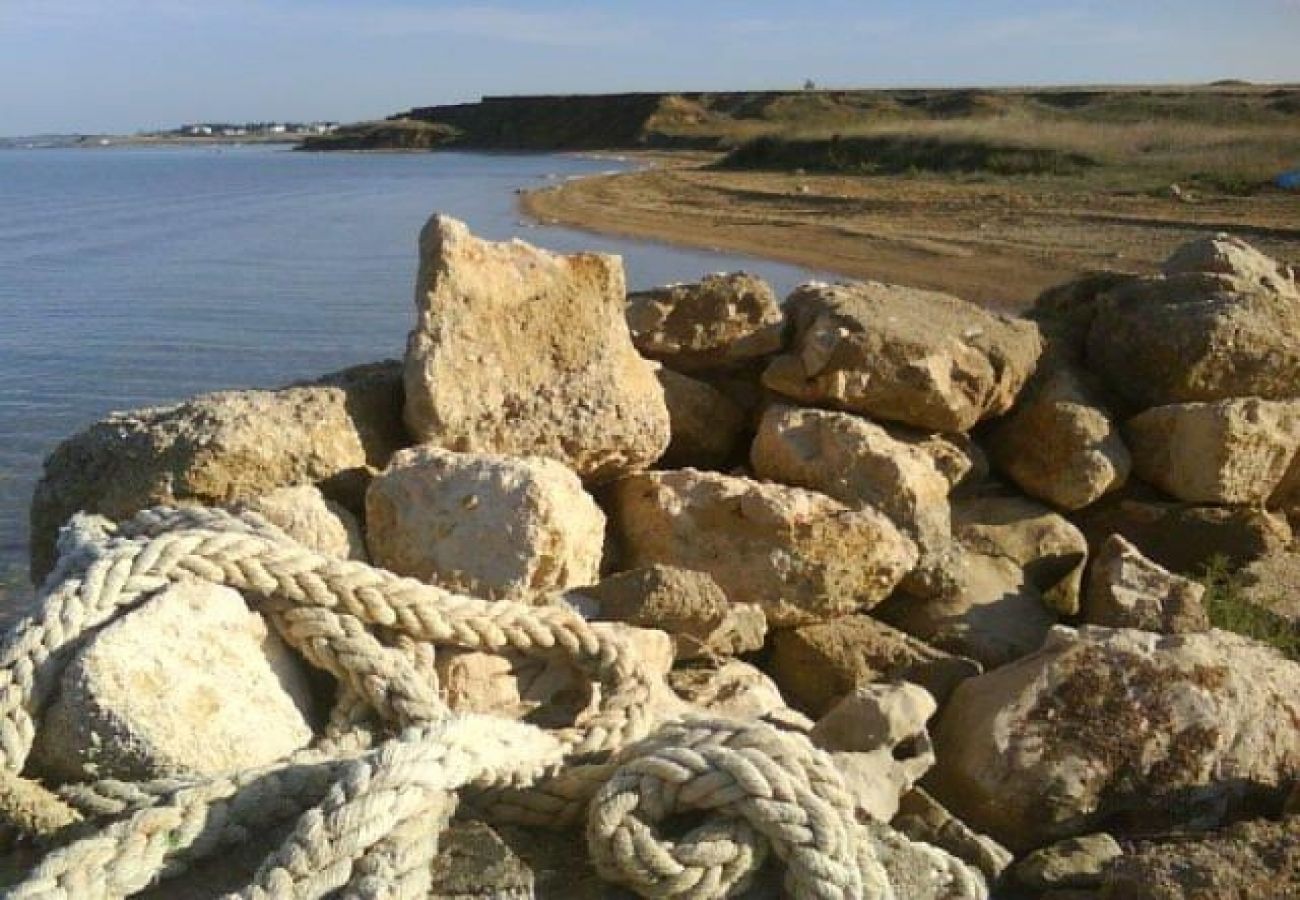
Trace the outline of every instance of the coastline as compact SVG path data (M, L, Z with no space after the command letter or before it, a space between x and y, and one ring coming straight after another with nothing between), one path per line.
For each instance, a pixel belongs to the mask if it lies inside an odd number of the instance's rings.
M933 176L876 177L711 170L704 165L716 155L662 152L618 154L639 166L626 173L587 176L523 193L520 209L534 220L591 232L750 255L860 279L873 279L944 291L996 308L1023 309L1044 289L1089 271L1152 272L1177 245L1206 232L1234 230L1283 258L1300 257L1300 234L1286 198L1210 198L1191 206L1171 198L1086 192L1046 180L966 180Z

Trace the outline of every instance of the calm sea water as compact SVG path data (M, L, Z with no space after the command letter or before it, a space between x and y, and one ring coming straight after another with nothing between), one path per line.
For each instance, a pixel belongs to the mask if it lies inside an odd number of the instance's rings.
M43 459L58 441L112 410L175 401L199 392L228 387L273 386L365 361L400 356L411 320L416 235L435 210L462 218L479 234L499 240L514 236L557 250L593 249L623 254L632 287L696 278L707 272L743 267L762 274L783 291L810 274L789 266L648 243L595 237L565 229L527 226L516 209L515 189L611 168L611 162L568 157L462 154L410 155L318 155L263 148L0 150L0 578L26 566L26 508Z

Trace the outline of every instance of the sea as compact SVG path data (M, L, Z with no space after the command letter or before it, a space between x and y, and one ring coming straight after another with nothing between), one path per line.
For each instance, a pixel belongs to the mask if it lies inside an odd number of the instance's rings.
M781 292L819 274L759 259L600 236L525 220L517 207L519 190L626 167L624 161L568 155L437 154L306 154L278 147L204 147L0 148L0 584L21 584L27 566L27 507L44 458L60 441L111 411L163 404L215 389L277 386L367 361L400 357L412 318L418 229L435 211L461 218L481 237L518 238L558 251L594 250L622 255L631 288L696 279L709 272L743 269L763 275Z

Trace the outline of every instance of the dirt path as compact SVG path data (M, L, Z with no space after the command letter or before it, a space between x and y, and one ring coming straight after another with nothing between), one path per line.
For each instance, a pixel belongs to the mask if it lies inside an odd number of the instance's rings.
M1281 258L1300 263L1300 196L1280 193L1246 198L1220 197L1184 202L1173 197L1089 192L1059 180L1033 179L975 181L931 176L870 177L710 171L701 167L701 157L656 156L653 170L583 179L525 195L523 208L536 218L595 231L754 254L858 278L872 278L943 290L992 306L1022 307L1046 287L1091 269L1152 270L1176 245L1207 231L1232 230Z

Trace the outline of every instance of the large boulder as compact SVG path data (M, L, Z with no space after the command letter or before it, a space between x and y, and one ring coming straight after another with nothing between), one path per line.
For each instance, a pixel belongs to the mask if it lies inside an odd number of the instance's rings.
M916 787L900 798L899 811L890 824L914 841L927 843L941 848L974 867L983 874L988 884L996 883L1015 858L1011 853L991 838L976 832L951 813L922 788Z
M663 630L673 636L677 659L685 660L718 655L726 656L755 651L762 648L767 631L765 614L757 604L730 603L725 593L708 573L660 565L616 573L595 585L581 589L580 594L598 603L593 618L626 622L631 625Z
M44 776L59 781L107 778L135 780L192 775L217 775L268 765L307 745L312 739L310 694L304 669L294 655L232 589L205 583L179 583L165 590L97 632L62 673L58 693L39 726L30 764Z
M625 292L622 265L616 257L595 254L555 255L520 242L493 243L475 239L461 222L435 215L421 232L419 270L415 294L418 320L408 339L405 367L405 420L416 438L458 451L546 456L563 462L585 479L603 481L649 465L661 456L669 442L669 415L652 365L639 356L631 342L623 312Z
M998 315L949 295L875 282L849 285L810 284L797 289L786 303L796 331L792 349L769 364L763 382L774 391L807 403L827 406L938 431L966 431L982 419L1007 412L1032 372L1042 348L1038 328L1031 323Z
M1162 264L1162 272L1167 275L1190 273L1215 273L1231 276L1249 285L1257 285L1277 291L1295 290L1296 286L1295 271L1259 251L1243 240L1224 233L1219 233L1192 240L1179 248Z
M724 394L705 382L661 367L657 373L671 420L671 441L659 464L663 468L683 468L687 467L721 469L735 458L746 419L743 410Z
M1070 511L1086 506L1125 483L1131 467L1130 456L1104 404L1080 373L1065 365L1052 366L1033 381L1012 413L994 426L988 444L993 462L1027 494Z
M762 478L819 491L851 506L872 506L883 512L918 545L920 556L918 574L921 578L943 568L952 541L948 499L950 482L936 465L934 455L916 444L898 440L882 427L853 414L773 404L763 416L750 454L753 471Z
M678 667L669 672L667 678L669 685L680 698L705 715L744 719L760 719L779 712L788 712L784 698L774 681L759 668L736 659L722 659L703 666Z
M426 445L398 452L387 469L374 479L367 494L367 537L373 562L392 571L489 599L528 600L550 592L592 583L598 578L606 518L572 471L553 459L453 452Z
M38 581L54 566L56 532L75 512L84 511L121 519L153 505L192 501L212 505L224 505L257 498L280 487L316 483L344 503L358 503L369 473L386 465L393 452L407 443L401 423L402 394L400 369L396 363L381 363L348 370L312 383L275 390L228 391L199 396L178 405L113 414L60 444L45 462L45 470L33 496L31 516L33 578Z
M942 713L933 733L939 762L926 786L960 818L1019 852L1103 828L1114 833L1214 821L1261 801L1274 805L1300 772L1300 703L1295 692L1300 666L1246 638L1223 631L1167 636L1141 631L1086 627L1075 631L1061 627L1039 653L962 683Z
M851 615L826 623L776 631L767 669L791 704L813 716L824 716L842 697L863 685L884 681L908 681L924 687L942 704L961 681L982 671L977 662L942 652L867 615Z
M326 555L344 559L367 560L364 534L358 520L347 508L326 498L313 484L282 488L237 505L239 510L255 512L305 546Z
M1268 399L1289 399L1297 396L1296 377L1300 369L1300 293L1290 278L1259 276L1264 267L1280 274L1279 265L1252 252L1207 252L1205 244L1173 254L1164 274L1121 284L1101 297L1088 336L1088 366L1103 376L1110 388L1139 408L1252 396Z
M1112 535L1101 547L1096 555L1089 573L1085 612L1085 619L1090 624L1114 627L1134 628L1164 633L1175 633L1207 631L1211 625L1201 599L1206 591L1203 585L1172 573L1143 556L1132 544L1119 535Z
M1210 402L1173 404L1149 409L1127 421L1126 430L1137 475L1179 500L1196 503L1262 505L1280 485L1300 447L1300 401L1271 401L1254 398L1237 398Z
M739 272L709 275L697 283L674 285L628 294L626 315L634 344L644 356L661 361L671 368L686 372L736 367L783 350L784 317L770 286L757 276Z
M851 508L821 493L714 473L689 469L632 475L614 484L609 505L628 568L662 564L708 572L732 601L760 603L774 628L820 621L871 607L883 600L917 563L917 548L887 517L872 508Z

